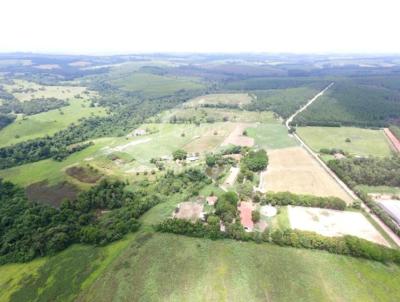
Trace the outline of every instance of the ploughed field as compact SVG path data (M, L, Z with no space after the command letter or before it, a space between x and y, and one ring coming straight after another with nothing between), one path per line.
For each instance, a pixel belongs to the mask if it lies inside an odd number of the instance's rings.
M300 147L289 148L268 151L269 163L267 169L262 178L263 183L262 186L264 191L281 192L287 191L298 194L305 194L319 196L334 196L342 199L349 203L352 202L352 198L346 193L306 150Z

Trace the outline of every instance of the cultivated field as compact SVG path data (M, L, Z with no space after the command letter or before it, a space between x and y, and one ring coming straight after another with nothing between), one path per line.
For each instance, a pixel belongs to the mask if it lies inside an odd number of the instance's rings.
M262 179L263 181L263 187L266 191L279 192L287 191L299 194L307 194L319 196L336 196L348 202L352 202L351 198L315 160L301 147L290 148L272 150L268 152L269 160L267 171Z
M366 218L363 214L356 212L342 211L327 209L300 207L295 207L289 206L288 209L290 224L293 229L296 229L315 232L325 236L331 237L336 236L350 235L355 236L383 245L390 246L383 237Z
M391 155L391 148L387 139L383 131L381 130L375 130L350 127L298 127L297 132L300 136L314 151L319 152L320 149L325 148L331 149L332 148L336 148L341 149L353 155L366 156L378 156L383 157ZM346 142L347 137L352 141Z
M44 112L34 115L23 117L25 118L20 117L10 125L0 130L0 147L14 144L23 141L40 137L47 135L51 135L65 128L72 123L78 123L80 118L89 117L92 115L101 116L106 115L105 109L100 107L90 107L90 101L80 100L70 100L70 105L65 107L61 108L61 112L57 109Z
M220 93L222 94L214 94L204 95L193 99L185 103L183 107L199 107L206 104L213 105L221 104L230 105L235 105L242 106L251 102L252 98L253 97L246 93L224 93L226 94Z

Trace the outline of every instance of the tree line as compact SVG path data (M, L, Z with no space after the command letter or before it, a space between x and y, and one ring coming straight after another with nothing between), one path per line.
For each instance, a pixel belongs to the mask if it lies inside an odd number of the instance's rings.
M392 249L357 237L347 235L340 237L329 237L320 235L314 232L288 229L282 231L278 230L272 231L268 229L262 233L258 233L252 232L248 233L244 231L242 226L237 222L227 227L225 232L221 232L219 223L205 224L201 222L191 222L186 220L174 219L168 219L155 226L155 229L160 232L184 235L194 237L215 239L223 239L228 238L243 241L249 241L273 243L282 246L286 246L298 248L322 250L335 254L344 255L387 263L395 263L400 265L400 251L396 249Z

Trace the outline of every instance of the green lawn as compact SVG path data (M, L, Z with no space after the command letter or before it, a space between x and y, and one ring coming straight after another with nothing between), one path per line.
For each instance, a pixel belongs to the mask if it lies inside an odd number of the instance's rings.
M375 130L350 127L298 127L297 132L312 149L318 152L322 148L338 148L348 152L353 155L366 156L376 156L383 157L391 155L391 151L390 146L382 130ZM346 138L350 138L351 142L346 142Z
M183 89L187 90L200 89L205 87L199 80L193 78L177 77L163 76L145 73L136 73L124 75L118 79L112 80L112 83L121 87L126 90L133 91L141 92L145 95L149 97L156 97L166 95L170 95L179 90Z
M60 110L64 113L62 115L58 109L34 115L27 116L23 119L20 117L10 125L0 130L0 147L14 144L23 141L40 137L47 135L51 135L65 128L72 123L77 123L79 119L93 115L105 115L105 109L99 107L89 108L90 102L81 99L71 101L69 106L64 107Z
M277 123L272 124L268 123L257 124L255 128L251 127L246 129L248 136L254 138L255 144L259 147L267 149L277 149L289 147L296 146L297 144L296 140L292 137L289 136L286 127L281 124Z

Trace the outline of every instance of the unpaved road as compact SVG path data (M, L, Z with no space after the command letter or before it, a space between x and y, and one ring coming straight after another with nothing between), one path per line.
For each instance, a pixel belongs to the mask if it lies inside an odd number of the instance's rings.
M302 147L312 155L312 156L325 170L352 198L356 200L358 199L355 193L329 169L326 165L310 147L298 136L296 132L294 132L293 135L300 143ZM293 115L289 117L285 123L289 131L290 128L290 123L297 115L303 111L314 102L327 91L330 87L335 84L332 82L303 106L303 107L296 111ZM388 227L374 214L370 212L370 215L391 238L400 248L400 238ZM367 210L369 214L370 210L362 201L362 208Z

